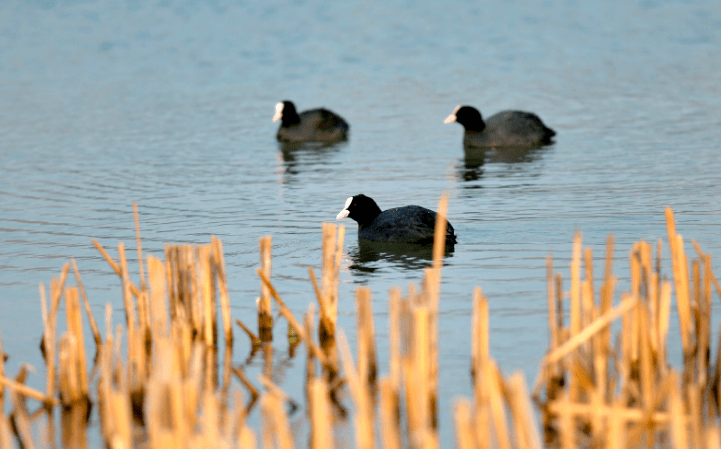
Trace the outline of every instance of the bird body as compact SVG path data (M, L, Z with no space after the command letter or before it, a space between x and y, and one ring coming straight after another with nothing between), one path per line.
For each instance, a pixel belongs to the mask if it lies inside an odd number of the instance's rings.
M373 199L362 194L347 199L345 208L337 215L337 219L349 217L358 222L358 238L377 242L400 243L429 244L433 242L436 222L438 214L431 210L420 206L414 205L393 208L381 211ZM457 242L453 226L446 221L446 245L451 246Z
M555 131L547 127L535 113L513 110L502 111L490 117L485 122L478 110L470 106L458 106L450 116L445 119L444 123L451 123L455 121L464 126L464 146L469 147L529 146L548 144L552 142Z
M293 103L287 100L277 104L273 121L282 120L277 133L277 139L282 142L333 142L347 140L349 131L349 125L343 118L328 109L322 108L313 109L298 113Z

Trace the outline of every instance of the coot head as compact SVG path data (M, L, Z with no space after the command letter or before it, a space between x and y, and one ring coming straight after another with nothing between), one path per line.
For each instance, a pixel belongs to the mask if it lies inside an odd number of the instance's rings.
M282 119L282 126L289 126L300 123L300 118L294 105L291 101L285 100L284 101L277 103L275 107L275 113L272 121L275 122Z
M457 122L463 126L466 130L479 132L483 130L486 126L479 111L475 108L471 106L462 106L458 105L455 109L444 121L445 124Z
M386 243L425 244L433 244L437 213L429 209L415 205L411 205L393 208L382 211L373 199L362 194L348 198L343 210L337 215L337 219L349 217L358 222L358 238L367 240ZM446 221L446 245L450 247L456 243L456 236L452 225Z
M273 121L282 120L277 133L277 139L282 142L340 142L348 139L349 127L348 123L336 113L324 108L311 109L299 113L291 101L286 100L276 104Z
M458 106L451 115L445 119L443 123L459 122L464 128L464 147L498 147L537 146L552 143L552 139L556 132L547 127L537 115L531 112L516 110L507 110L499 112L489 117L484 121L479 111L471 106Z
M359 194L347 199L344 208L336 217L336 219L340 219L348 217L356 221L361 228L370 225L377 216L381 214L382 211L373 199L363 194Z

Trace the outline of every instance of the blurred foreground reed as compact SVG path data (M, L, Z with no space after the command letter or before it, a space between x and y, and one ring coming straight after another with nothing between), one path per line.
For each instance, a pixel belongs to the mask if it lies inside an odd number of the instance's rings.
M351 420L357 448L438 448L438 327L444 238L435 239L433 265L425 270L421 285L389 291L388 373L379 374L370 289L356 289L357 341L354 355L341 329L336 328L339 276L345 228L324 223L320 280L308 269L316 297L303 317L295 317L272 284L270 236L260 240L260 296L257 302L257 331L244 324L255 317L234 320L251 341L253 350L265 352L264 374L253 380L232 363L234 335L221 241L211 236L210 245L166 245L164 261L152 256L143 259L137 211L135 207L139 286L130 279L124 244L118 244L116 261L98 242L93 242L121 281L125 314L116 327L110 305L106 307L104 336L93 317L77 266L72 260L50 284L49 299L44 286L40 285L44 331L41 337L47 376L45 392L26 387L26 369L9 379L0 356L0 447L57 447L53 413L62 413L61 446L87 448L87 420L96 410L105 446L112 448L148 447L291 448L297 443L291 431L288 412L300 407L307 414L311 448L334 448L334 430L340 420ZM670 210L666 210L673 282L661 275L661 244L638 243L630 250L631 290L615 298L616 279L612 272L614 241L609 237L604 272L596 292L591 249L582 249L580 233L574 240L569 291L564 291L562 275L554 273L552 259L548 258L549 349L542 363L532 396L521 374L504 377L490 355L488 302L478 287L473 293L473 325L469 332L471 398L457 399L452 414L458 448L623 447L721 447L720 407L721 354L712 357L711 299L713 290L721 292L711 267L711 258L693 241L696 254L690 265ZM306 347L305 405L299 405L271 380L273 348L282 345ZM680 372L668 360L667 345L674 293L683 352ZM86 355L83 309L97 353ZM260 429L250 428L245 417L257 406L262 416ZM288 341L273 341L273 327L285 321ZM32 434L32 421L48 414L44 434ZM66 311L65 332L58 336L57 315L62 302ZM445 236L445 221L439 220L435 235ZM27 400L38 401L42 406L30 414ZM445 217L447 201L444 195L437 211ZM9 417L2 412L8 397L13 407ZM76 286L66 285L71 264ZM273 303L283 319L272 318ZM532 400L537 404L541 419L539 424Z

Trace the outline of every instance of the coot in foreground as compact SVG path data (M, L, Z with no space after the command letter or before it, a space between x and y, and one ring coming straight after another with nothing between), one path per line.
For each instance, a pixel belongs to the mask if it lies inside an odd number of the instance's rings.
M358 223L358 238L378 242L428 244L433 242L437 213L424 207L413 205L394 208L382 211L372 198L360 194L347 199L344 209L337 215L336 219L350 217ZM447 221L446 238L446 245L450 247L456 243L456 238L453 226Z
M340 116L324 108L313 109L298 113L293 103L287 100L276 104L273 122L281 120L281 124L278 130L277 139L282 142L332 142L348 140L349 124Z
M444 120L445 124L457 122L465 127L463 146L478 147L509 146L530 146L548 144L552 142L552 137L556 134L554 130L547 128L538 116L529 112L508 110L497 113L484 121L479 111L472 106L457 106L453 113Z

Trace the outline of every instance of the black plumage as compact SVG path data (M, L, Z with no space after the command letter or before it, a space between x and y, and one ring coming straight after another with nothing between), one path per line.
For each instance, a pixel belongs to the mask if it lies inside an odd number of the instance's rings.
M477 147L520 146L534 146L552 143L552 138L556 135L555 131L547 127L536 114L528 112L511 110L499 112L484 121L479 111L472 106L458 106L451 115L446 118L444 123L459 122L464 128L464 146Z
M359 194L348 199L343 210L337 215L337 219L349 217L358 222L358 238L378 242L399 243L428 244L433 243L437 213L421 206L411 205L389 209L382 211L372 198ZM447 221L446 232L446 246L453 246L457 241L453 226Z
M347 140L349 132L349 125L342 117L324 108L313 109L298 113L293 103L287 100L277 104L273 121L282 120L277 133L277 139L282 142L335 142Z

